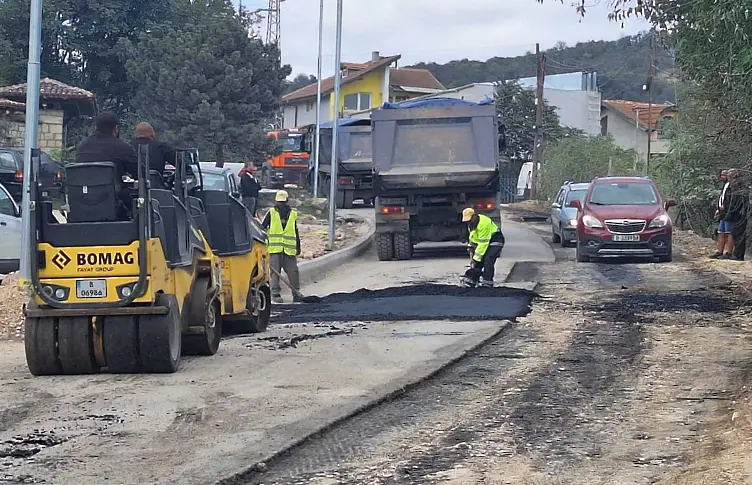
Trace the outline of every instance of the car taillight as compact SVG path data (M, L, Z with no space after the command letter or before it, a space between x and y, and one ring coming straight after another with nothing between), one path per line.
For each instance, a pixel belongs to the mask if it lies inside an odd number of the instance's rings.
M381 213L384 214L393 214L404 213L404 207L390 206L383 206L385 207L381 207Z
M354 184L354 180L353 178L341 177L343 178L339 178L339 184L344 185L352 185Z
M476 203L474 208L478 210L491 210L495 208L496 206L495 202L491 201L484 201Z
M62 180L62 174L59 170L56 174L55 179L58 183L59 182Z
M19 182L19 183L23 181L23 171L19 170L20 171L16 171L15 174L14 178L15 182Z

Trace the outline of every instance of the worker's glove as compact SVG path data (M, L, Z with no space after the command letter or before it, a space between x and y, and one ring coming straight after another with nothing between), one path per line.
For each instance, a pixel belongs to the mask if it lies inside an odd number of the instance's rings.
M473 259L471 265L472 268L477 269L482 269L483 266L482 261L478 261Z

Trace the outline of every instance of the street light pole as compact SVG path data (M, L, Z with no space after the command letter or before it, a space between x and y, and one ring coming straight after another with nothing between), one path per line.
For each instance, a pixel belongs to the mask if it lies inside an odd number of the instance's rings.
M31 279L31 219L36 208L31 205L30 201L32 154L32 150L37 147L40 88L41 27L42 23L42 6L43 0L31 0L30 15L29 47L27 73L25 127L23 192L22 199L22 231L20 267L20 284L28 287Z
M341 85L341 53L343 5L343 0L337 0L336 48L335 49L335 72L333 97L334 101L334 110L332 134L331 175L329 197L329 242L328 246L330 250L334 249L336 217L336 206L338 179L337 180L338 144L339 104Z
M319 172L320 140L321 109L322 97L322 57L323 35L324 0L320 0L319 18L318 59L317 82L317 97L316 122L314 163L313 184L313 196L318 198Z

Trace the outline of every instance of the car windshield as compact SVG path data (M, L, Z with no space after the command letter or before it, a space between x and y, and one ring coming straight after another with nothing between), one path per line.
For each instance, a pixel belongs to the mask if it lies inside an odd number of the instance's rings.
M225 177L220 174L215 174L203 173L203 186L205 190L226 191Z
M296 152L301 151L301 146L302 136L298 135L299 136L289 136L284 138L279 141L282 146L282 152Z
M586 194L588 190L582 189L572 190L568 193L566 198L565 205L568 206L572 201L576 200L583 201Z
M590 199L590 204L601 205L654 205L658 203L658 197L651 183L627 183L604 183L596 184L592 192Z

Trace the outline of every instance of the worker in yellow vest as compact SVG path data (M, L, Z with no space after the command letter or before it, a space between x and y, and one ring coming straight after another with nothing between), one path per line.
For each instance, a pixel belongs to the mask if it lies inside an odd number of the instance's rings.
M275 206L268 211L262 222L262 226L267 230L268 238L268 249L271 259L271 264L277 273L272 272L271 278L272 302L277 303L282 303L280 282L278 274L284 269L291 285L298 292L293 292L293 302L300 302L299 295L300 287L297 257L301 252L301 244L297 224L297 211L290 207L288 193L283 190L278 190L275 197Z
M478 285L490 287L494 286L495 263L501 254L505 241L503 234L495 222L484 214L478 214L471 208L465 208L462 213L462 222L467 223L469 232L469 246L472 259L470 267L461 279L464 286L473 287Z

